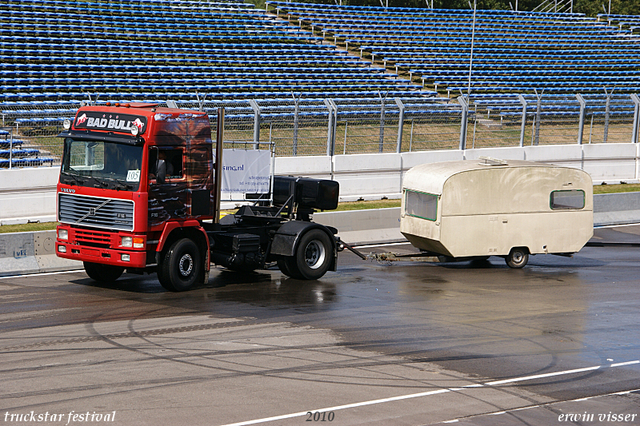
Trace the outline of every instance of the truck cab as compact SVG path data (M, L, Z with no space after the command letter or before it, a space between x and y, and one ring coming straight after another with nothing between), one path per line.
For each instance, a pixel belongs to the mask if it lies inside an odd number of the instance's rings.
M209 116L204 112L162 107L147 102L96 106L85 106L79 109L74 120L66 123L60 137L64 138L64 148L57 194L58 219L56 255L82 261L88 276L97 281L114 281L126 270L133 273L156 272L164 288L175 291L186 290L207 280L211 262L236 270L255 270L277 263L285 274L300 279L319 279L327 270L335 270L338 249L337 230L313 223L310 216L316 208L328 209L337 207L338 182L277 176L274 180L274 202L268 205L245 206L224 220L219 221L220 177L219 169L222 153L222 135L216 143L212 142ZM218 128L224 127L222 110L218 115Z

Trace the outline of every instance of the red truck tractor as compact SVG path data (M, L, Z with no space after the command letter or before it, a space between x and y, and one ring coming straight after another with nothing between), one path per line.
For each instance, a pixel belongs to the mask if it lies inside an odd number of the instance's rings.
M73 121L66 122L60 137L64 138L64 149L57 193L57 217L60 224L57 228L56 253L60 257L82 261L86 272L92 279L105 282L116 281L125 270L130 273L156 273L162 286L171 291L183 291L208 281L211 263L239 271L251 271L277 264L283 273L293 278L305 280L319 279L329 270L336 271L337 254L344 246L336 235L337 229L312 222L313 211L336 209L338 201L339 186L335 181L275 175L271 191L271 201L247 205L220 219L220 203L224 110L218 110L216 143L212 141L209 116L204 112L162 107L147 102L100 106L84 106L79 109Z

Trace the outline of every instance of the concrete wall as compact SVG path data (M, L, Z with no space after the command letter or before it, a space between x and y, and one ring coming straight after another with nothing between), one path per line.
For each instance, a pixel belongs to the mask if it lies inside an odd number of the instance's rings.
M640 223L640 192L632 192L628 193L608 194L598 194L594 195L594 226L618 225L636 223Z
M82 269L81 262L58 258L54 252L55 231L42 231L31 233L0 234L0 276L75 269ZM340 238L348 244L356 245L402 241L406 241L400 232L400 208L389 208L385 209L316 213L313 221L338 228ZM594 196L594 226L600 226L616 224L640 223L640 192L636 193L600 194Z
M48 222L55 220L56 200L56 185L59 171L59 167L41 167L39 168L32 168L0 170L0 225L19 223L26 223L30 221Z
M346 201L360 199L398 198L401 191L401 184L404 173L412 167L425 163L466 159L471 160L486 156L504 159L529 160L580 168L590 173L595 184L603 183L638 182L640 162L640 144L599 144L579 145L562 145L492 148L457 150L413 152L398 154L366 154L338 155L332 158L322 157L276 158L276 173L281 174L303 174L307 176L322 178L332 178L340 182L341 200Z
M276 173L286 175L300 175L340 181L341 201L364 199L399 198L403 174L412 167L424 163L468 159L476 159L481 156L487 156L504 159L531 160L580 168L590 173L595 183L638 182L640 157L639 152L640 144L599 144L539 146L451 150L415 152L398 154L362 154L308 157L276 157ZM0 171L0 225L33 221L55 221L55 188L58 172L57 168L16 169Z
M54 245L56 236L54 231L41 231L39 232L33 232L0 234L0 276L56 271L74 269L78 269L82 267L81 262L58 258L55 254L55 249Z

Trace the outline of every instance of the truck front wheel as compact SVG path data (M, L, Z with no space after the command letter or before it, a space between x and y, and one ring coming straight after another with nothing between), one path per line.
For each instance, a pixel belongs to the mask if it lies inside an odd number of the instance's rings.
M114 282L123 274L124 268L116 266L87 262L83 262L84 269L88 276L92 279L99 282Z
M319 229L312 229L303 235L300 240L297 247L293 258L285 258L283 262L279 264L282 271L293 278L309 280L313 280L321 278L328 270L331 264L333 254L331 241L327 233Z
M158 267L158 278L162 286L169 291L184 291L189 289L196 283L203 272L202 259L197 246L195 242L188 238L184 238L176 241L162 257L161 263Z

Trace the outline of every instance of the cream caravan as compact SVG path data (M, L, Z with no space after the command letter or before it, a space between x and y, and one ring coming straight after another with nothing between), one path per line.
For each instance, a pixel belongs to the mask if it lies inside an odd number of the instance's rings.
M510 161L482 158L478 160L454 161L419 165L409 170L404 178L401 214L401 233L416 247L426 252L453 258L466 258L502 256L511 268L523 268L532 254L551 254L568 255L579 251L593 235L593 189L591 177L585 172L578 169L524 161Z

